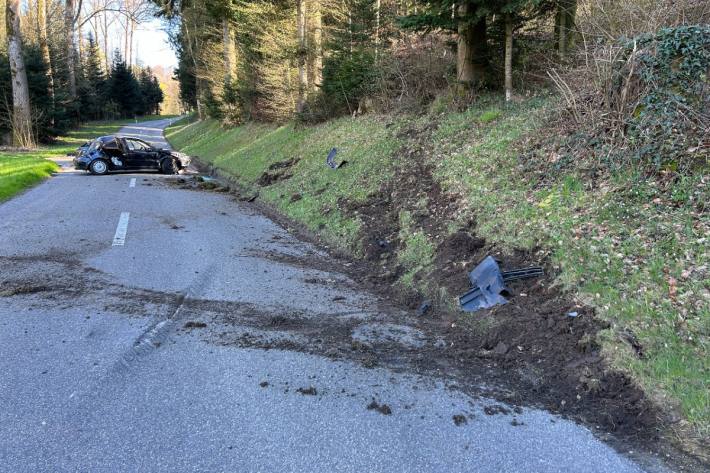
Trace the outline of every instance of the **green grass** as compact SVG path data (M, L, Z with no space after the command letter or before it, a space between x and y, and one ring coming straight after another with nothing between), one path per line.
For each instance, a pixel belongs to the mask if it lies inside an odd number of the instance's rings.
M40 182L58 170L58 165L49 159L59 156L63 156L72 151L85 142L99 136L115 133L127 122L123 121L110 121L92 122L85 124L61 137L52 145L39 147L33 150L20 152L10 151L0 151L0 202L8 199L25 189ZM146 121L164 117L147 116L139 118L138 121Z
M29 186L33 185L49 176L58 169L57 165L40 157L29 155L5 153L0 153L0 202L8 199Z
M631 374L661 406L679 408L700 438L710 435L710 357L707 344L710 333L709 255L707 236L710 231L710 218L701 203L710 201L710 194L702 175L680 180L669 198L654 181L642 181L632 169L617 174L599 188L589 188L573 171L551 175L553 185L539 189L519 169L517 140L535 130L536 123L541 123L547 103L545 99L534 99L515 108L503 111L491 124L469 131L470 124L478 115L480 123L501 105L485 104L462 114L449 115L438 131L436 153L444 156L437 168L437 176L450 191L463 192L477 221L479 235L510 249L544 247L559 272L559 283L575 292L577 299L594 307L599 315L613 326L603 335L605 353L616 367ZM644 358L639 358L630 347L619 339L618 332L632 330L644 348ZM474 136L462 147L459 138L463 132ZM675 297L670 283L674 280Z
M278 126L251 123L237 128L224 129L215 121L192 122L188 119L178 122L168 130L167 137L173 146L237 177L244 186L257 190L256 181L271 164L295 158L300 161L290 170L294 177L270 186L258 189L261 197L275 205L288 216L304 223L311 229L322 232L332 239L354 251L359 249L357 239L359 225L356 220L347 218L341 208L340 199L363 200L392 174L394 162L378 158L391 155L398 144L376 118L342 118L314 127L298 127L293 124ZM338 148L336 161L347 160L349 164L335 171L326 166L326 157L332 147ZM301 195L299 200L292 198L297 194Z
M293 178L259 190L262 196L291 217L323 233L328 238L357 251L358 219L346 217L338 205L341 198L360 200L392 176L396 165L407 165L395 152L403 143L396 130L418 121L425 124L435 118L439 123L427 151L437 180L449 191L465 196L467 204L447 225L453 231L474 217L477 234L509 250L542 248L557 271L559 285L571 291L572 297L595 308L597 314L612 326L600 336L605 354L614 366L630 374L659 405L681 412L692 434L702 439L710 434L710 355L707 348L710 331L710 255L708 241L710 221L706 207L710 194L702 175L681 179L671 192L662 192L659 182L641 179L632 168L616 173L594 188L574 171L549 171L544 187L529 177L519 159L526 140L545 124L545 115L556 102L548 97L535 97L509 107L497 97L487 97L464 112L422 117L390 117L388 129L380 117L343 118L312 127L249 125L224 130L214 121L178 123L168 135L173 145L216 165L251 188L270 164L294 157L302 159L293 169ZM411 223L411 215L400 214L402 248L397 256L406 271L401 284L436 288L427 281L414 282L431 264L436 244ZM348 159L348 166L334 172L323 164L330 147L339 147L338 159ZM618 335L625 330L633 332L645 350L641 359ZM304 198L291 203L292 195L298 193Z

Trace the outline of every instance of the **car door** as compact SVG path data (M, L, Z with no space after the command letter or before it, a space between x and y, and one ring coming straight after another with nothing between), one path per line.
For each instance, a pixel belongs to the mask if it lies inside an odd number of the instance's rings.
M125 138L124 140L126 148L127 166L133 169L152 169L156 167L155 161L156 161L154 149L147 143L133 138Z

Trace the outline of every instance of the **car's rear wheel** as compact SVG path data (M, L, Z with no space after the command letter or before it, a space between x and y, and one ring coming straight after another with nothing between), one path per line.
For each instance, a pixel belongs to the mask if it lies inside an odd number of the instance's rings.
M162 161L161 166L161 171L165 174L173 175L171 174L177 174L179 169L177 164L175 158L167 158Z
M89 167L90 172L95 175L104 175L108 173L108 164L104 161L100 159L95 159L97 160L92 161Z

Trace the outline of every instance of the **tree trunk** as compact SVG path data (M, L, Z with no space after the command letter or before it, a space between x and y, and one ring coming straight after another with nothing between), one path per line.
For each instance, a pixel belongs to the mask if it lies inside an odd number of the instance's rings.
M310 78L310 88L314 91L320 88L322 84L323 52L322 41L322 23L321 0L313 0L311 4L312 8L311 20L310 24L312 45L310 49L309 60L309 66L308 75Z
M457 60L457 79L462 88L469 88L481 85L487 85L489 81L490 66L488 56L487 33L487 26L485 17L478 19L471 18L474 12L470 2L462 2L458 9L458 37Z
M50 118L50 122L53 127L54 123L54 118L53 114L55 105L55 100L54 77L50 52L48 44L47 21L47 9L46 0L37 0L38 20L38 30L39 44L42 57L47 67L47 89L50 101L50 110L52 111L52 115Z
M20 16L20 0L6 0L6 26L8 42L8 54L10 65L13 101L12 127L13 145L24 147L34 147L34 137L32 128L29 89L26 71L23 57Z
M77 17L76 27L77 35L77 42L78 62L80 68L83 61L83 37L82 24L80 14L78 14Z
M376 14L375 37L375 62L379 61L378 60L380 44L380 33L381 11L381 0L376 0L375 9L376 7Z
M557 43L558 52L561 57L566 56L569 50L574 44L574 36L577 4L577 0L559 0L556 15L555 32Z
M129 47L128 46L129 36L130 18L127 16L125 19L125 24L123 27L125 33L124 40L123 57L124 61L128 64Z
M235 77L236 63L236 53L234 32L230 20L225 18L223 21L223 52L224 58L225 80L225 84L230 85Z
M128 64L131 65L135 63L134 54L134 42L135 20L131 17L130 24L129 49L128 54L129 52Z
M505 99L507 103L512 100L512 65L513 43L513 23L511 14L506 14L505 19Z
M308 89L308 80L306 63L307 55L306 32L306 0L297 0L297 25L298 47L298 52L297 56L299 81L298 86L298 102L296 108L296 112L302 112L304 108Z
M74 25L74 0L66 0L65 9L65 35L68 77L69 94L72 99L77 98L77 89L75 65Z
M110 64L108 40L108 33L109 29L108 16L107 12L103 12L103 26L102 30L103 40L103 48L105 65L105 69L107 73L110 71Z

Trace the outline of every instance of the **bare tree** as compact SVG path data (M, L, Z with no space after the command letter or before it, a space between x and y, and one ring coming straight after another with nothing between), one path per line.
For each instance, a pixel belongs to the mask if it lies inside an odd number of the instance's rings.
M306 25L306 0L296 0L297 12L297 26L298 52L297 56L299 85L298 90L298 101L296 107L297 112L302 112L305 105L308 88L307 60Z
M236 48L234 31L231 22L228 18L224 18L222 23L224 64L225 70L225 84L231 84L234 78L236 67Z
M8 44L8 52L11 74L13 101L12 130L14 146L34 147L34 140L31 118L30 99L27 76L23 56L23 48L21 30L20 7L20 0L6 0L6 24Z
M309 68L310 86L312 90L320 89L322 82L323 56L322 35L322 0L312 0L311 5L310 25L311 35L311 45L309 57L310 61Z
M78 9L75 6L74 0L66 0L65 7L65 39L67 68L68 72L69 94L72 99L77 98L77 88L75 64L76 63L75 40L75 27L78 17L78 11L81 11L82 0L79 0Z
M37 0L37 24L39 43L40 48L43 59L47 67L47 80L48 84L47 88L52 110L54 109L55 96L54 83L54 75L48 42L47 21L47 7L46 0ZM53 125L53 117L50 119Z
M513 23L511 14L508 12L505 16L505 90L505 99L507 103L512 100L512 65L513 43Z

